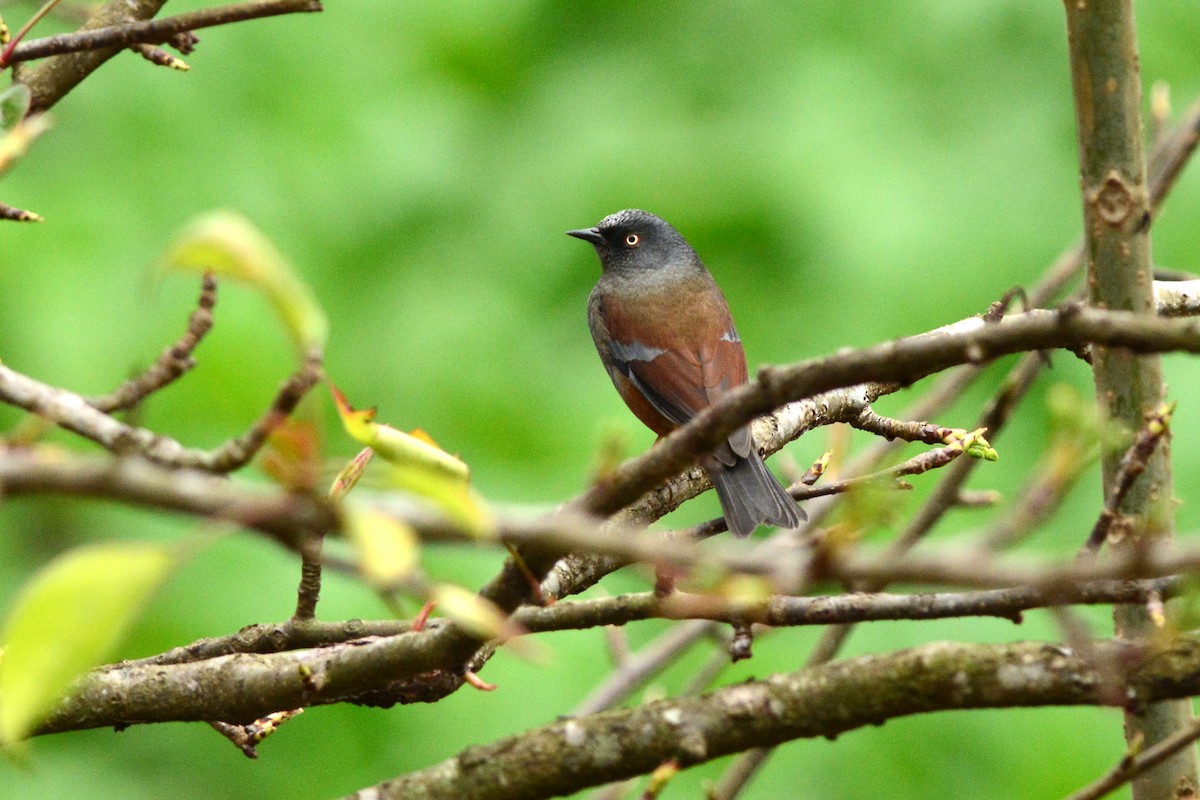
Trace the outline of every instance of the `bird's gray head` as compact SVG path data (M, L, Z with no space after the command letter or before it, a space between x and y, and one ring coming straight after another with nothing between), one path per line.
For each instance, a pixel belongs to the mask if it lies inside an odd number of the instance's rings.
M568 235L585 240L594 246L605 272L613 271L627 274L654 271L672 267L703 268L697 254L682 236L666 221L648 212L636 209L628 209L607 216L593 228L567 231Z

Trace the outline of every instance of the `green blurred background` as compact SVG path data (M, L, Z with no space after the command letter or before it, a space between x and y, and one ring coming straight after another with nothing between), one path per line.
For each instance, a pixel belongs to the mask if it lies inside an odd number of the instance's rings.
M383 421L423 428L471 464L480 491L515 511L556 504L584 489L602 442L618 435L631 456L653 439L622 406L598 363L585 324L585 301L599 268L589 247L561 235L624 207L643 207L671 220L697 248L727 292L752 364L787 362L930 328L980 311L1014 284L1030 285L1080 229L1075 133L1062 12L1057 2L717 3L390 2L326 0L327 12L204 30L189 75L152 67L130 53L116 58L53 110L56 127L0 185L0 199L45 215L45 224L0 226L0 358L11 368L88 394L108 389L178 336L198 285L177 275L154 287L148 268L191 217L218 206L241 210L271 236L315 290L332 322L327 371L357 405L378 405ZM203 725L163 725L70 734L36 740L28 767L0 762L0 796L319 798L339 795L566 714L610 668L600 631L547 635L552 661L534 666L501 652L483 674L502 687L489 695L465 690L435 706L313 709L264 745L253 763ZM1019 710L934 715L783 747L745 797L1055 797L1106 770L1124 749L1118 712L1091 710ZM196 446L212 446L246 428L291 369L290 346L264 299L226 284L196 371L148 403L141 421ZM138 656L290 614L298 572L292 556L248 534L228 538L199 556L168 587L121 655ZM0 504L0 605L36 565L78 542L118 537L179 539L196 523L58 498ZM1144 83L1167 81L1180 108L1200 92L1200 20L1191 4L1155 3L1138 8ZM848 656L937 639L996 641L1058 636L1043 614L1020 626L994 621L869 625L850 638ZM1047 437L1044 385L996 441L1003 459L978 470L971 486L1015 493ZM1196 368L1179 356L1167 359L1172 396L1180 399L1175 454L1181 531L1197 526ZM1200 186L1186 173L1153 236L1157 263L1196 271ZM1099 493L1093 469L1032 547L1073 552L1094 521ZM797 668L818 634L800 629L761 640L752 659L726 671L723 683ZM496 571L500 553L462 548L426 552L430 572L474 587ZM324 618L377 617L388 613L367 590L338 577L329 579L319 611ZM1000 511L955 513L934 538L968 537ZM712 649L702 644L648 692L677 691ZM687 771L664 796L693 798L727 761ZM938 422L969 426L991 389L981 385ZM1049 378L1089 389L1087 368L1060 354ZM829 445L822 430L787 448L802 465ZM646 575L630 572L603 581L609 593L646 589ZM330 455L354 452L325 409ZM33 6L9 0L0 9L15 30ZM707 497L676 515L679 523L716 513ZM636 647L667 628L646 622L627 631ZM879 411L897 413L914 393L882 401ZM900 501L911 512L932 477ZM1103 610L1088 614L1100 635L1109 630ZM168 13L206 5L176 0ZM0 408L3 429L21 416Z

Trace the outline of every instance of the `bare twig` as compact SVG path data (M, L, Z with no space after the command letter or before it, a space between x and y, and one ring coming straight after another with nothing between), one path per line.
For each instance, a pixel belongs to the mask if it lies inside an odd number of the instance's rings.
M300 548L301 562L301 578L297 592L297 603L293 616L293 621L302 622L314 619L321 588L322 570L321 557L324 536L316 535L308 538Z
M1148 769L1154 767L1200 738L1200 720L1192 720L1190 724L1184 727L1147 749L1137 754L1127 753L1109 772L1093 783L1070 795L1066 800L1097 800L1130 781Z
M58 4L60 0L47 0L26 22L10 40L6 32L4 49L0 53L0 69L4 68L10 63L13 50L24 38L35 25L40 21Z
M29 87L32 96L31 111L44 111L52 107L76 86L118 52L119 46L100 50L76 53L50 59L20 73L19 80ZM113 26L154 17L167 0L110 0L95 13L83 26L83 31Z
M1104 543L1120 512L1121 507L1138 477L1144 472L1151 457L1168 431L1175 404L1161 406L1151 414L1131 446L1120 459L1115 484L1106 491L1104 507L1082 550L1080 555L1097 552Z
M673 627L641 650L631 656L602 683L597 686L571 713L576 716L591 714L610 708L628 697L639 687L667 666L677 657L699 640L710 634L714 626L710 621L698 620ZM547 610L529 607L530 612Z
M211 451L188 449L169 437L123 423L91 405L80 395L39 382L0 364L0 401L25 409L95 442L116 453L136 453L163 464L222 473L233 471L247 463L261 447L268 435L286 419L309 389L321 378L321 353L314 350L305 362L281 387L270 409L244 434L223 444Z
M152 63L157 65L184 72L189 71L190 67L187 63L177 57L170 54L158 46L142 43L133 45L130 48Z
M280 426L295 409L306 394L321 380L323 355L318 349L310 351L304 363L282 384L271 406L244 434L221 445L211 451L200 453L197 461L191 462L186 460L174 462L183 466L205 469L220 473L226 473L238 469L248 463L261 448L270 434Z
M231 5L203 9L158 20L131 21L33 40L19 45L13 49L9 62L13 63L73 53L123 47L139 43L158 44L170 41L175 36L198 29L277 15L323 11L320 0L245 0Z
M106 395L86 398L88 404L101 411L108 413L136 406L147 396L171 383L196 365L192 353L213 325L213 311L216 301L217 283L211 273L206 273L202 280L201 291L197 307L190 315L185 332L174 344L164 349L155 362L138 376L125 382Z
M709 794L707 800L734 800L749 783L774 752L774 747L755 747L742 752L722 775L720 779Z
M869 407L865 407L857 418L850 421L851 425L860 430L870 432L889 440L898 439L908 442L922 442L928 444L948 444L956 438L960 438L968 432L963 430L936 425L927 422L899 420L880 416Z
M43 221L43 217L34 212L14 207L0 202L0 219L23 222L39 222Z
M976 616L997 617L1019 623L1027 610L1074 604L1142 603L1159 594L1173 592L1177 582L1170 578L1144 582L1103 580L1052 588L1019 587L958 593L910 594L859 593L842 595L803 597L776 596L762 601L750 602L716 596L678 592L662 599L650 592L562 603L546 608L525 607L514 618L530 632L624 624L645 619L661 618L731 623L741 621L779 627L890 620L924 620ZM604 706L585 705L587 711L599 710Z
M1192 156L1200 139L1200 100L1196 100L1189 108L1183 118L1175 127L1157 140L1149 158L1149 176L1147 182L1150 198L1152 216L1157 216L1162 203L1170 191L1184 166Z

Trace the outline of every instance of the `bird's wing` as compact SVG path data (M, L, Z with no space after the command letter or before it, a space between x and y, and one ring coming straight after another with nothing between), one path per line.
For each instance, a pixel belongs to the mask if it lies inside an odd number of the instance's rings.
M651 332L640 318L617 309L610 303L604 303L603 311L610 337L609 350L612 362L659 413L677 425L684 424L731 388L746 382L747 375L744 351L727 309L721 297L718 313L686 317L670 329ZM738 456L745 457L751 446L749 428L743 428L730 435L727 445L717 449L714 454L721 463L732 465Z

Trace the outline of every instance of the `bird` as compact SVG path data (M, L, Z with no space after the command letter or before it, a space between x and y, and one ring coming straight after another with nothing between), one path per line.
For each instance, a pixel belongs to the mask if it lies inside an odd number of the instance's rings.
M744 350L725 297L699 257L682 235L664 219L640 209L628 209L609 215L593 227L565 232L594 246L603 271L588 300L589 327L599 356L621 398L640 421L662 438L683 425L730 390L749 381ZM737 537L747 537L761 523L796 529L807 515L765 467L748 424L733 431L701 464L715 487L728 528Z

